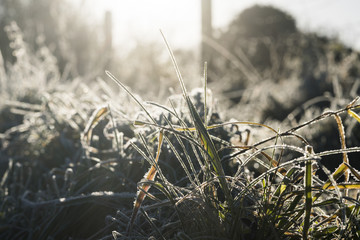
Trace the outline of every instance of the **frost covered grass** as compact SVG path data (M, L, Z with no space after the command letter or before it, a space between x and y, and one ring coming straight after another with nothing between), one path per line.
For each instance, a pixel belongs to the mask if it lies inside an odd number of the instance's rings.
M358 99L337 102L338 109L317 113L310 108L303 109L304 115L312 117L302 122L283 123L280 127L241 119L241 111L238 120L224 121L221 114L227 109L218 110L210 90L206 83L206 66L203 79L204 89L188 92L173 53L167 45L181 88L181 95L170 96L167 104L145 102L112 74L106 74L122 88L118 92L100 79L87 85L82 78L68 83L51 66L48 57L40 57L27 52L21 41L17 41L20 60L6 71L0 67L1 89L6 89L6 95L2 95L0 118L1 135L0 171L0 239L223 239L356 239L360 237L359 199L360 175L349 159L349 154L360 152L360 146L348 147L346 137L353 134L360 119L357 113L359 106ZM336 125L335 131L340 147L319 152L311 136L331 123ZM330 158L337 159L341 162L335 170L326 168L326 161ZM14 26L14 37L21 37ZM324 173L324 179L317 176L320 171ZM32 84L19 84L28 81Z

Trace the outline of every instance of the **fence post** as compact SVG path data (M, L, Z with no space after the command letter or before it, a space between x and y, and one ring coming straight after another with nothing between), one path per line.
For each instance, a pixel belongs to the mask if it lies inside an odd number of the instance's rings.
M204 64L205 61L209 62L210 60L210 51L209 47L206 43L206 38L212 38L212 13L211 0L201 0L201 19L202 17L201 25L202 29L201 30L202 35L201 38L201 64Z
M111 68L113 47L112 44L112 15L110 11L106 11L105 14L105 20L104 24L105 34L105 69L106 69L110 70Z

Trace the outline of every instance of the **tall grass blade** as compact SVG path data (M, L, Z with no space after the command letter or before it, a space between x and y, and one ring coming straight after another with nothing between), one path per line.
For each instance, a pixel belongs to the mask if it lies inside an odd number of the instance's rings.
M232 203L232 197L228 186L226 182L225 175L224 171L222 167L220 158L212 141L199 115L190 99L188 94L182 77L175 58L173 53L163 33L161 32L163 38L168 50L176 72L182 89L182 92L186 102L192 118L195 128L199 134L200 140L205 150L209 156L212 165L217 177L219 178L220 186L225 196L226 201L230 204Z
M175 70L179 81L180 83L181 88L184 95L184 96L188 96L188 94L182 77L181 73L179 69L174 55L171 49L169 44L166 39L165 36L161 30L160 31L160 32L162 36L166 46L169 52L169 54L173 64Z
M146 114L152 121L152 122L157 123L148 111L144 106L131 92L124 84L120 81L110 72L106 70L105 72L110 78L111 79L119 86L127 92L131 97L143 110Z
M207 152L210 158L210 161L214 170L216 174L219 178L220 185L222 190L224 191L225 197L229 204L231 201L232 203L230 191L226 182L225 175L224 171L222 167L220 158L215 148L214 144L209 135L205 127L202 122L200 117L191 101L189 97L187 97L188 106L196 128L198 132L200 139L201 142L204 148Z
M127 235L129 235L131 231L137 215L139 209L146 196L147 191L149 190L151 185L147 183L146 183L141 186L139 191L138 191L136 199L134 205L133 211L127 230ZM144 178L149 181L153 181L155 178L157 171L156 165L152 165L148 172L145 174ZM160 155L162 143L163 141L163 130L159 132L158 142L158 146L155 160L155 164L157 164Z
M308 232L310 225L310 218L312 206L312 164L311 160L307 160L305 164L305 177L304 175L305 183L305 213L303 231L303 239L307 239L308 237ZM311 156L313 154L312 149L312 147L306 145L306 149L307 155Z

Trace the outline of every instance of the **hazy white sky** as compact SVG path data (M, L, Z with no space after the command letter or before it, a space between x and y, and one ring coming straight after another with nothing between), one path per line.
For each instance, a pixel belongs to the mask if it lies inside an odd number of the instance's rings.
M105 0L82 0L85 6L91 9L92 13L100 20L105 10L111 10L113 14L113 19L115 40L114 42L115 46L131 43L132 41L144 39L148 40L161 41L161 37L158 29L162 29L173 47L194 47L199 43L200 37L200 0ZM259 0L213 0L213 24L215 28L224 27L238 14L244 9L255 4L271 4L288 12L296 18L299 28L309 31L320 31L332 35L338 35L340 39L360 50L360 0L354 0Z

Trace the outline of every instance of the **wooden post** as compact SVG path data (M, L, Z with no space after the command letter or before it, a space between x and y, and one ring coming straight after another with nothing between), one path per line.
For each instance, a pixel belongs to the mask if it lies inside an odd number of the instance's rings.
M210 51L209 47L206 43L206 38L212 38L212 13L211 0L201 0L201 15L202 19L201 23L202 31L201 52L201 64L203 65L205 61L208 62L210 61Z
M105 30L105 68L109 70L110 70L111 67L112 57L113 48L112 43L112 15L110 11L106 11L105 16L104 28Z

